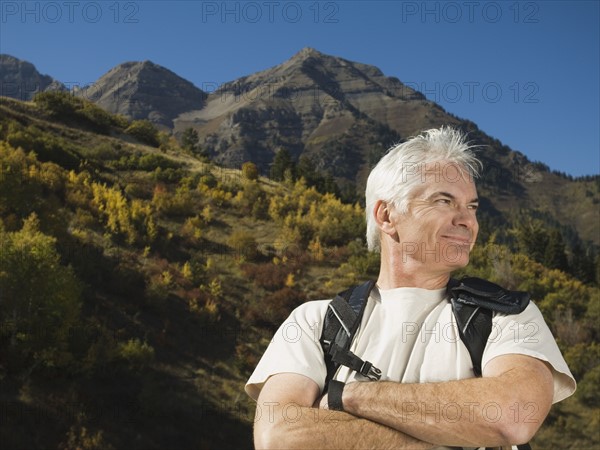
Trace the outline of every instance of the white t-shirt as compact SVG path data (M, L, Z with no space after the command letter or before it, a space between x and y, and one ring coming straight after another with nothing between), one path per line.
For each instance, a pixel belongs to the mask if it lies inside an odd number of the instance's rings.
M446 289L430 290L415 288L401 288L382 290L375 288L371 293L362 321L351 348L352 352L382 370L381 380L408 383L421 383L457 380L474 377L470 355L460 338L451 305L446 296ZM323 391L326 372L323 351L319 341L329 300L307 302L295 309L279 328L244 388L255 401L269 376L280 373L296 373L312 378ZM554 383L553 403L563 400L575 391L576 383L556 343L537 306L532 302L518 315L494 314L492 330L483 354L482 369L494 357L506 354L523 354L548 362L552 368ZM340 381L366 381L365 377L342 366L334 378Z

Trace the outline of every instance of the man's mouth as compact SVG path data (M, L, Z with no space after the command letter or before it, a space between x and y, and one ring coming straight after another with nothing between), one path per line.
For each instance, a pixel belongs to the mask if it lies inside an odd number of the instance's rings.
M471 244L471 240L470 236L464 236L446 235L441 236L446 239L464 244Z

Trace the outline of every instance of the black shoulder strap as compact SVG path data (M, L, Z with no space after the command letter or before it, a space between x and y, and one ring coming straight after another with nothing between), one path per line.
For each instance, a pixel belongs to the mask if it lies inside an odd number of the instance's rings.
M325 391L340 365L345 365L371 379L379 379L380 371L370 363L361 359L349 350L354 337L360 325L369 296L375 282L371 280L340 293L330 302L324 321L323 330L320 341L324 352L327 371L325 383Z
M517 314L523 311L527 306L530 300L529 294L527 292L507 290L496 284L480 278L474 277L465 277L459 280L450 279L447 288L449 295L458 302L467 305L476 306L480 306L495 312L499 312L505 314Z
M465 277L460 280L450 279L447 288L461 339L469 351L475 375L479 377L482 373L481 363L484 350L492 328L492 317L494 313L517 314L523 311L527 306L530 299L528 293L524 292L507 290L496 284L476 277Z

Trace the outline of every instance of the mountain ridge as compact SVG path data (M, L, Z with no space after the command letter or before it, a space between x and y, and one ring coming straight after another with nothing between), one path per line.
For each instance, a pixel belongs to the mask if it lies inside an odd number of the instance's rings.
M600 221L597 205L597 194L538 163L532 162L523 154L510 148L482 131L474 122L456 117L394 77L386 77L381 70L373 66L322 53L307 46L280 64L225 83L213 92L206 93L169 70L150 61L126 62L112 68L85 92L78 92L110 112L122 114L132 119L147 119L180 138L185 130L192 128L198 133L199 145L216 162L227 167L240 168L244 162L253 161L263 174L268 174L277 152L284 148L296 162L302 156L309 158L316 169L335 178L340 186L360 197L370 167L393 145L425 129L448 125L461 128L480 148L478 153L486 168L480 181L480 194L501 222L520 209L536 210L555 218L558 223L576 230L584 240L600 245L600 240L594 224Z
M25 101L31 100L36 92L43 92L49 90L59 90L63 91L67 89L62 83L48 75L41 74L32 63L17 58L11 55L0 53L0 96L5 96Z

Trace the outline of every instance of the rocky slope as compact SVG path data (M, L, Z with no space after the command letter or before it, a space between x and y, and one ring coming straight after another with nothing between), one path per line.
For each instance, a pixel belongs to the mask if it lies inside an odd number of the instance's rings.
M93 101L111 113L122 114L132 119L147 119L164 128L169 128L173 126L172 120L183 112L203 107L206 94L191 83L165 68L149 61L142 62L126 62L115 67L105 74L92 85L78 93Z
M204 108L180 115L175 121L175 133L190 127L197 129L204 144L223 165L235 166L252 159L265 173L276 151L285 146L295 158L304 153L312 156L318 169L329 169L335 167L335 176L353 179L356 175L357 169L375 159L391 144L426 127L435 126L443 122L457 124L459 120L449 119L441 108L394 78L385 77L380 70L374 67L323 54L311 48L305 48L281 65L228 83L210 95Z
M26 101L30 100L35 93L50 90L66 90L65 86L61 83L49 76L41 74L34 65L26 61L20 60L12 56L5 54L0 54L0 96L4 96Z

